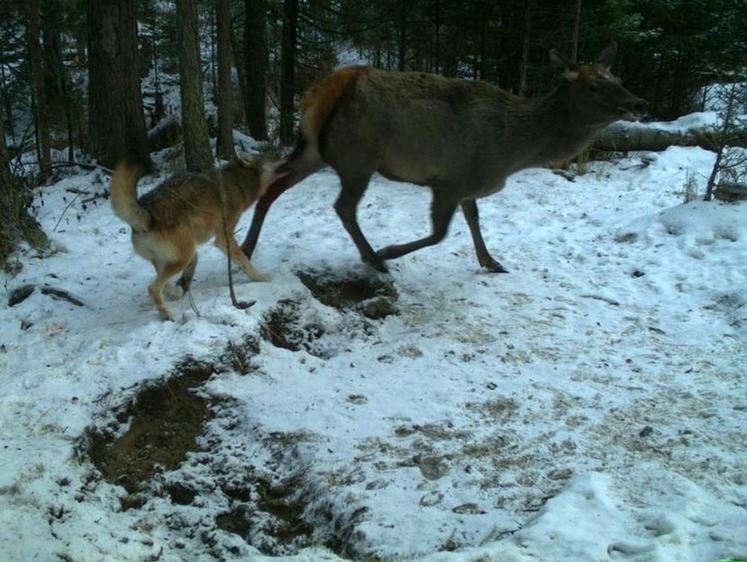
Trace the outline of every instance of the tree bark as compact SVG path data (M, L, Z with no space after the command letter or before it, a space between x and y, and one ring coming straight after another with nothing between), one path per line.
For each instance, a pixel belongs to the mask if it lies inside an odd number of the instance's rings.
M37 149L41 179L47 178L51 172L51 144L45 84L44 77L43 58L40 33L40 9L39 0L30 0L24 4L26 10L29 54L31 65L33 89L33 104L36 129Z
M398 71L404 71L407 69L407 38L408 30L408 2L401 2L399 14L398 45Z
M581 8L582 0L574 0L574 16L572 32L570 60L573 62L578 62L578 47L580 27L581 17Z
M533 0L528 0L525 2L524 11L523 35L519 67L518 88L517 94L524 95L527 90L527 78L529 63L529 53L531 33L532 17L532 6Z
M5 143L4 119L0 119L0 218L0 266L6 268L8 258L18 242L24 240L35 248L42 248L48 244L48 239L37 222L27 211L32 199L30 194L18 180L11 174L9 166L9 157Z
M282 37L280 97L280 142L284 145L292 144L294 140L294 101L295 87L294 83L298 13L298 0L284 0L284 13Z
M191 171L201 171L213 168L213 160L209 142L209 135L205 113L202 73L199 49L199 32L196 0L177 0L176 6L177 39L179 46L179 60L180 90L185 161L187 169Z
M42 15L43 68L44 72L47 99L53 130L59 129L63 120L67 131L68 155L68 160L73 161L76 140L75 135L79 132L81 111L72 94L63 58L64 54L60 31L63 14L60 0L46 0ZM78 145L82 147L82 138L77 138Z
M217 83L218 129L218 135L216 145L216 153L219 158L228 159L235 157L235 151L233 141L233 91L231 73L232 68L231 61L231 13L229 0L216 0L217 53L218 78Z
M266 26L266 16L267 0L245 0L245 27L244 31L245 71L245 103L247 123L250 134L254 139L263 141L268 138L265 108L266 96L266 69L267 65Z
M128 154L147 159L149 154L146 127L139 81L140 63L137 46L137 0L99 0L88 2L89 79L88 92L89 114L89 151L103 166L112 167L124 156Z

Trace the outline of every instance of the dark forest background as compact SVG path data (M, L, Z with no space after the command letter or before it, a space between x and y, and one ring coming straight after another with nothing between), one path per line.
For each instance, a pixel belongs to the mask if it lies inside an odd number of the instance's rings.
M276 0L0 0L0 217L0 256L7 255L14 239L23 236L30 187L52 179L58 167L73 162L111 167L126 153L147 157L154 151L180 142L187 169L212 168L215 156L230 157L234 150L233 130L240 131L277 148L294 142L297 101L312 83L345 61L363 61L387 69L418 70L487 81L518 94L537 96L547 91L554 81L547 53L553 48L581 61L589 61L611 40L619 43L619 58L614 69L631 91L648 99L651 118L670 119L703 108L709 85L740 81L747 62L747 0Z

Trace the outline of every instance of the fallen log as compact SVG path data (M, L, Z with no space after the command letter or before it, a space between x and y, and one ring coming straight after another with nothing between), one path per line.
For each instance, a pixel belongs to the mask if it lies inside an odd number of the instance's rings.
M661 151L670 146L697 146L709 150L717 150L720 145L727 144L731 146L747 147L747 126L737 127L730 132L728 142L724 140L715 111L684 116L672 122L650 122L646 123L616 122L599 133L590 147L593 150L608 152Z

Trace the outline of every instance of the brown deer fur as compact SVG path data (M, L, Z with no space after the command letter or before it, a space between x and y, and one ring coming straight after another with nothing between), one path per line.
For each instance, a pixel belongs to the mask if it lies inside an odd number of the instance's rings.
M343 68L315 85L303 99L299 143L280 168L289 174L273 183L257 204L252 225L242 247L247 256L252 254L265 216L273 201L283 192L326 164L332 167L340 178L342 188L334 207L365 262L385 272L385 261L442 241L456 208L461 206L470 230L479 263L490 271L504 272L503 266L489 254L482 237L475 200L503 189L507 177L522 169L572 157L591 141L595 133L616 119L638 120L644 111L645 101L627 91L609 70L617 51L612 43L592 65L578 65L552 50L551 59L562 75L562 83L546 96L535 99L517 96L482 81L469 81L416 72L394 72L362 67ZM361 231L357 219L357 207L374 172L394 180L429 186L433 195L431 213L432 233L424 238L374 251Z

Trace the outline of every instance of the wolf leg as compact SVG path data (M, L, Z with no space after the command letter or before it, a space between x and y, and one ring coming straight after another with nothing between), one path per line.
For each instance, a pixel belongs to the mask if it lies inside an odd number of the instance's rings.
M258 281L269 281L270 277L258 271L244 253L236 241L232 236L228 239L220 232L216 237L215 242L216 246L226 253L230 251L230 255L232 259L239 263L245 273L251 280Z
M148 291L156 307L163 318L169 320L173 320L172 313L163 301L163 288L170 278L187 268L190 262L186 260L176 262L164 263L152 262L155 268L157 273L156 279L149 285Z

